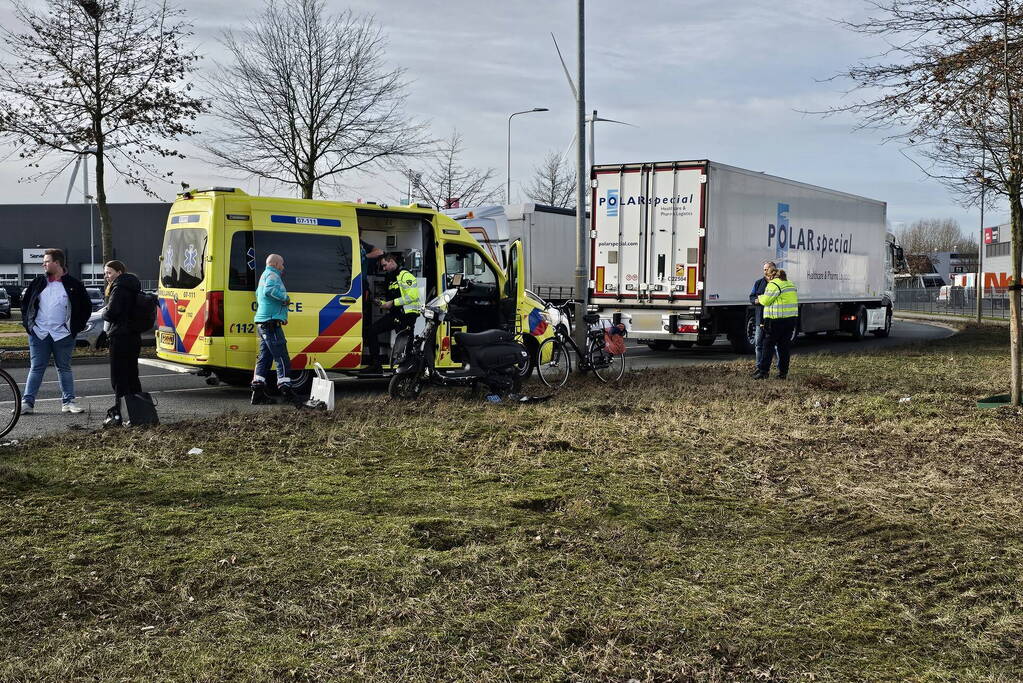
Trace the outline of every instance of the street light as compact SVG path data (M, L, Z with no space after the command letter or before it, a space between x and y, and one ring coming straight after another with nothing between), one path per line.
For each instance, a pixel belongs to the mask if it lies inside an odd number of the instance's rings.
M533 109L516 112L511 114L508 118L508 143L507 166L506 204L510 204L510 184L511 180L510 176L511 162L511 121L514 116L524 114L549 111L549 108L533 108Z

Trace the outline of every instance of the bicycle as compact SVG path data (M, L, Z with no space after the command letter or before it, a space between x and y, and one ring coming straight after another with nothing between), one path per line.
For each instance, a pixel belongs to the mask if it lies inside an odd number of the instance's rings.
M4 437L16 426L21 414L21 394L17 383L7 372L2 369L3 352L0 350L0 438Z
M547 305L559 311L561 320L556 324L554 336L544 341L538 349L536 360L537 371L543 384L555 389L564 386L571 371L572 365L569 349L574 351L581 369L592 371L597 378L603 382L617 381L623 376L625 368L625 354L613 355L606 349L605 330L599 327L588 331L585 354L579 347L572 336L569 322L571 309L577 302L569 301L559 306L547 302ZM584 315L583 324L592 325L599 323L600 317L595 312Z

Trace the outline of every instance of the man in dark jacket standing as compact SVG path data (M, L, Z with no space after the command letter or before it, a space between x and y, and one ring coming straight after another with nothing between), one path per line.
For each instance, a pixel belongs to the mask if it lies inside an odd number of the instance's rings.
M91 301L82 282L67 274L64 253L59 249L46 249L42 264L45 272L33 280L26 290L22 303L22 323L28 333L31 365L23 396L21 414L33 413L35 400L51 357L56 365L62 394L62 412L79 414L83 410L76 402L71 360L77 334L85 328L92 311Z
M768 261L763 264L763 271L765 276L754 282L749 298L750 303L754 306L755 322L755 356L757 369L754 374L759 373L759 369L761 365L764 347L764 329L763 320L764 308L759 302L759 296L765 293L768 282L766 275L769 271L776 269L776 264L772 261Z
M115 404L107 413L106 425L111 426L122 424L121 407L121 399L127 395L141 393L138 365L141 343L140 333L134 329L138 295L141 291L141 283L134 274L126 272L126 267L121 261L113 260L105 264L104 274L108 284L109 297L103 317L109 324L107 335L110 357L111 384L115 394Z

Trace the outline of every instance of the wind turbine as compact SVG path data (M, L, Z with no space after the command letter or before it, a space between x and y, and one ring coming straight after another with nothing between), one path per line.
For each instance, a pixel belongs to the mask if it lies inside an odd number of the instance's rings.
M597 110L593 110L591 115L586 115L585 120L589 127L588 159L590 168L594 167L595 161L595 122L609 122L632 127L636 127L634 124L606 118L599 117ZM575 84L568 70L555 37L553 33L551 33L552 38L567 80L574 98L577 99L578 95ZM572 139L561 158L563 164L572 148L577 143L577 133L573 133Z

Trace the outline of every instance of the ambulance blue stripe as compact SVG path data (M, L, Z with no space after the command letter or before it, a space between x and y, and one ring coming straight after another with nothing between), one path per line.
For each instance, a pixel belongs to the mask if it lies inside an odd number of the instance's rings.
M271 222L277 223L309 225L327 227L341 227L341 221L338 219L302 217L300 221L299 217L282 215L271 215Z
M349 297L359 300L362 296L362 274L358 274L353 280L349 291L342 295L332 297L328 303L319 311L319 323L318 332L322 334L326 330L343 314L348 310L350 304L343 304L341 301L342 297Z

